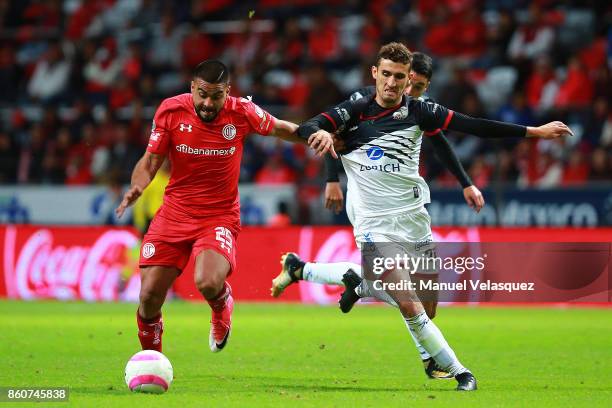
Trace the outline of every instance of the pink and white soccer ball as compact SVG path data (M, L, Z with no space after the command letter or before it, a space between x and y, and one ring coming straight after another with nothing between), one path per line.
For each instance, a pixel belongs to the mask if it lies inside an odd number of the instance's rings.
M173 379L173 369L169 360L162 353L152 350L145 350L137 353L131 357L126 366L125 371L125 381L130 390L135 392L154 393L160 394L167 391Z

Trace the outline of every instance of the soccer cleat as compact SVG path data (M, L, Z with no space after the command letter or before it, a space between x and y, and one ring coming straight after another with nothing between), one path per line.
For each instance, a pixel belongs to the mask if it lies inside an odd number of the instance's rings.
M361 297L355 291L357 287L361 284L362 280L351 268L343 276L342 281L345 287L345 291L341 295L339 302L340 308L343 313L347 313L351 310L353 306Z
M434 359L430 357L429 359L423 360L423 363L426 375L431 379L450 379L454 377L450 373L445 371L437 365Z
M289 251L281 256L281 262L282 268L279 274L272 282L271 294L274 298L280 296L287 287L293 283L301 279L303 269L305 262L301 260L297 254Z
M465 372L454 376L458 383L456 390L459 391L472 391L477 390L477 382L475 378L471 372Z
M209 338L209 345L212 352L220 352L227 345L231 332L231 319L234 301L230 290L225 303L225 305L221 311L212 311L211 328Z

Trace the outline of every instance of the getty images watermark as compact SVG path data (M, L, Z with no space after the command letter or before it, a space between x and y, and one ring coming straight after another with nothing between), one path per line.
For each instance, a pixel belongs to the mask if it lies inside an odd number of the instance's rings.
M372 264L372 272L376 275L382 275L385 271L396 270L403 270L412 275L419 273L430 274L440 270L452 270L459 275L472 271L483 271L485 267L485 261L487 254L477 257L444 257L420 255L416 257L405 254L397 254L393 257L374 257ZM490 280L472 279L465 279L453 282L440 282L436 280L419 278L414 280L402 279L397 282L385 282L381 279L375 279L372 284L375 290L402 290L425 291L453 290L460 291L468 289L484 291L488 290L497 291L501 290L509 292L521 290L526 291L534 291L535 282L494 282Z
M421 301L433 300L451 302L608 302L612 301L611 256L612 243L437 243L370 243L362 248L362 267L365 286L373 297L412 301L411 292L415 292Z

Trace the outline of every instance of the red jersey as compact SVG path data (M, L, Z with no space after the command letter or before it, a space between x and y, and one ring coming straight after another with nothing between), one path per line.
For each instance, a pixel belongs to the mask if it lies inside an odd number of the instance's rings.
M272 132L276 119L248 99L228 96L223 107L212 122L203 122L196 113L191 94L188 93L165 99L158 108L155 115L147 151L156 154L168 155L171 163L170 179L166 188L162 208L164 217L181 220L222 215L230 216L239 224L240 208L238 185L244 138L249 134L256 133L267 136Z

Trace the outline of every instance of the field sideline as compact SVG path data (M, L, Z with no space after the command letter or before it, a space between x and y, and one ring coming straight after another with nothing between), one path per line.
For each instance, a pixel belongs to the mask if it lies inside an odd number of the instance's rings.
M131 394L123 382L123 369L128 358L139 349L134 320L135 304L104 304L0 301L0 386L70 386L70 404L0 404L4 406L152 407L229 406L351 406L360 407L409 406L444 407L557 406L588 407L609 406L612 396L612 309L472 308L442 308L436 321L464 364L470 367L478 378L480 390L473 393L454 392L455 381L434 381L426 379L415 348L396 310L382 306L357 307L348 315L342 315L336 308L282 304L236 304L234 327L229 347L217 355L208 350L209 310L206 304L170 303L165 308L164 352L174 364L175 379L168 393L162 396Z

